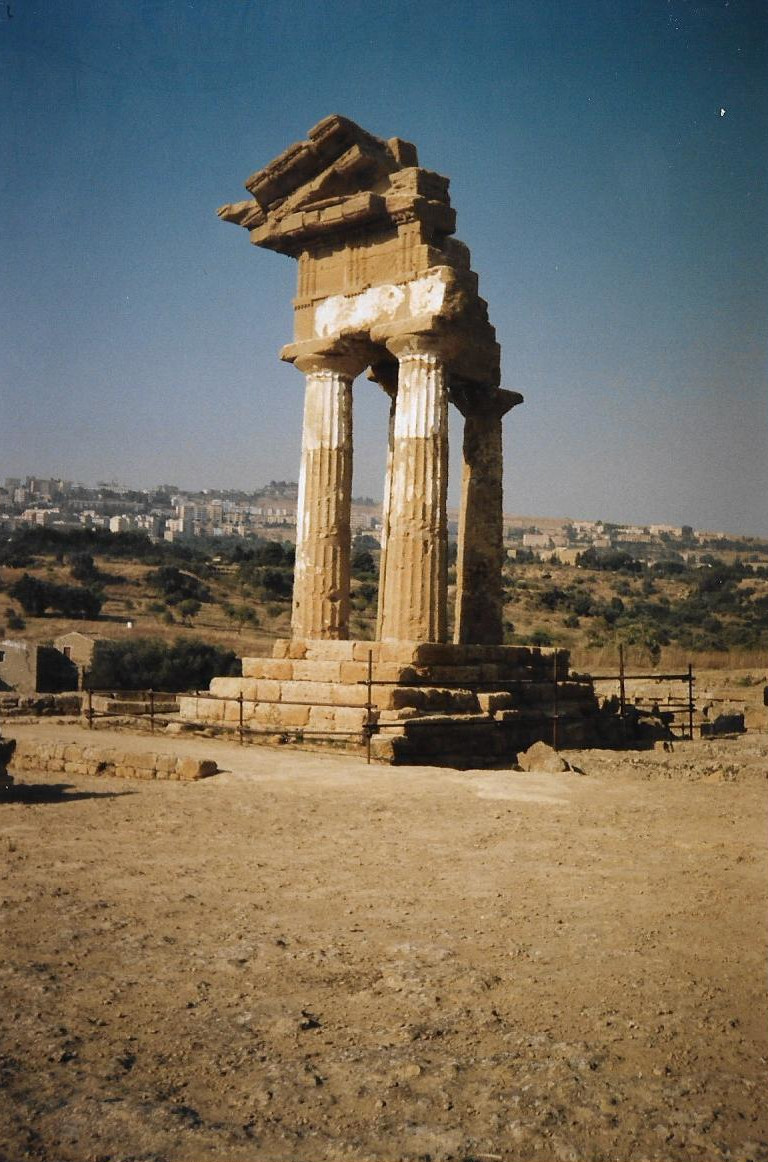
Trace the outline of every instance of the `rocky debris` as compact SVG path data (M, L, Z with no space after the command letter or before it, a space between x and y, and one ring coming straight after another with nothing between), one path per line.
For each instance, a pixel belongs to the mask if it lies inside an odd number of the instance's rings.
M558 773L572 770L571 765L548 744L542 741L538 741L517 756L517 765L521 771L532 772Z
M701 722L701 737L709 737L723 735L745 733L745 713L738 712L720 713L712 722Z

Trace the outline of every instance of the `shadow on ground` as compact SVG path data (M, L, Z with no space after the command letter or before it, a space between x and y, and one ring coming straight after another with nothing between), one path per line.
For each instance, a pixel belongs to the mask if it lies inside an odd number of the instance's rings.
M137 794L134 790L116 791L71 791L73 784L15 784L5 791L3 797L5 801L10 802L29 804L42 803L65 803L91 799L108 799Z

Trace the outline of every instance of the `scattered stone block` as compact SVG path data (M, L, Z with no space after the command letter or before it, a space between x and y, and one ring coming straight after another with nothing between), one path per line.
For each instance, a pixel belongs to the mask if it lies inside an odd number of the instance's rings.
M513 704L513 699L511 693L504 691L485 693L482 692L478 693L477 698L480 709L486 713L491 714L512 708Z
M550 745L542 741L538 741L522 753L518 754L517 763L522 771L533 772L558 773L570 770L568 762L561 757Z
M712 723L701 723L701 737L709 737L732 734L744 733L746 729L745 724L745 717L743 713L730 712L718 715Z
M211 776L217 773L218 769L216 762L212 760L202 760L191 757L178 758L176 765L176 771L180 779L187 781Z

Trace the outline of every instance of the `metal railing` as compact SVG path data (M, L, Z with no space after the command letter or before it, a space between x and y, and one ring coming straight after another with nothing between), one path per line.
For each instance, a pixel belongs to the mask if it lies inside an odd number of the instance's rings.
M681 715L683 720L684 737L692 740L694 736L694 722L696 707L694 690L695 680L692 663L689 663L686 672L669 674L655 672L650 674L631 674L626 672L623 645L619 645L619 671L615 674L601 675L592 675L592 681L616 682L618 684L619 712L625 731L628 719L628 704L626 684L632 681L647 681L677 683L683 685L683 690L678 698L673 699L668 696L663 709L659 704L659 699L641 695L634 698L632 705L639 709L648 706L663 719L667 715L669 727Z
M265 705L341 709L365 709L365 719L360 728L355 730L326 730L303 727L252 725L245 721L245 705L255 700L245 698L242 691L234 697L212 694L208 691L193 691L171 692L149 690L141 691L99 690L87 688L83 691L84 702L83 713L90 730L97 718L139 717L148 719L150 732L154 734L157 727L172 721L163 707L165 703L177 703L180 698L211 702L235 702L238 706L238 717L235 729L240 745L244 745L246 738L265 737L293 738L300 742L306 739L360 738L365 750L367 763L371 763L371 738L380 729L374 714L375 707L372 701L372 655L369 651L367 680L363 683L366 687L366 700L363 706L356 702L329 702L258 698L258 705ZM124 709L100 708L94 705L94 698L120 704L137 703L134 712ZM184 719L191 727L207 728L213 724L204 720Z

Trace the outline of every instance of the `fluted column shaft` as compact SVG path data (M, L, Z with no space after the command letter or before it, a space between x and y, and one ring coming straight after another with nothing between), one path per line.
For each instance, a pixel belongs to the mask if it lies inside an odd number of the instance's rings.
M446 635L447 577L446 556L447 542L446 499L447 484L447 400L445 368L439 357L431 352L408 349L394 352L398 359L398 381L387 486L389 516L382 582L379 633L382 640L442 641Z
M498 389L457 390L453 397L465 417L463 450L462 489L459 525L454 642L466 644L500 644L503 640L503 479L502 416L523 399L519 394Z
M347 638L349 629L350 555L350 525L352 466L352 376L337 367L315 361L305 366L297 359L297 365L307 373L297 513L297 537L292 620L293 638Z

